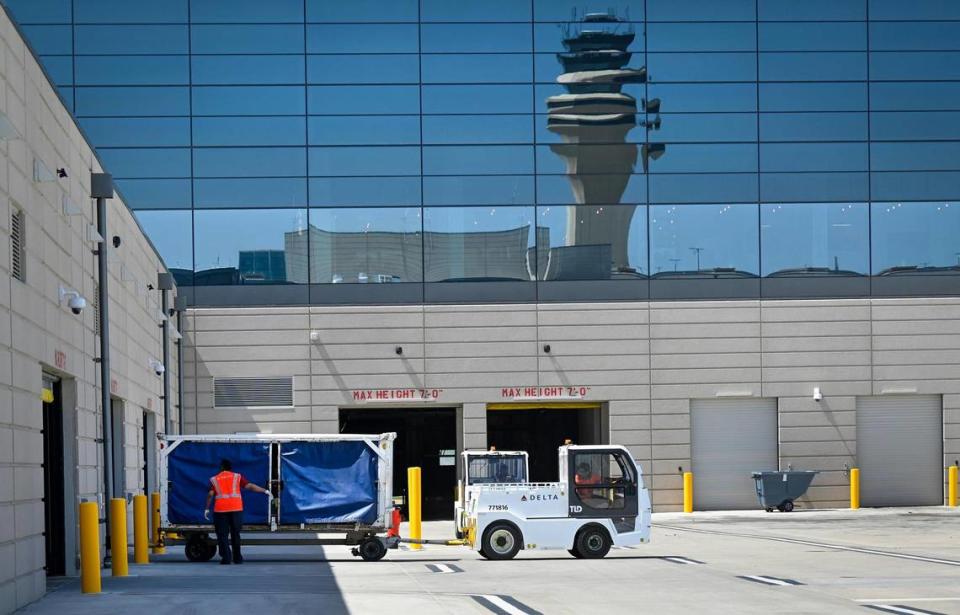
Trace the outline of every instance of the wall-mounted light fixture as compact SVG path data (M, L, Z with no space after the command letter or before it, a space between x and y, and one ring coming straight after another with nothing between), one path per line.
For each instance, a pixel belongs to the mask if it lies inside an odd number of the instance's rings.
M399 345L395 347L395 354L400 355L404 354L403 353L403 349L402 346L399 346Z
M544 353L548 354L551 353L551 345L549 344L545 344L543 347L543 349Z

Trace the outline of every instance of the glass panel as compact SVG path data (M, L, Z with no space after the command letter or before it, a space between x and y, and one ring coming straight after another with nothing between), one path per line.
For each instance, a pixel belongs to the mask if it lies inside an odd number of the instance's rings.
M633 52L622 52L615 50L608 53L601 49L597 54L578 55L567 53L562 54L552 53L536 53L534 57L536 81L540 83L556 83L561 74L583 70L605 69L618 70L610 67L633 71L630 73L618 73L618 79L623 87L632 87L626 82L643 83L643 74L638 72L645 64L643 51ZM521 62L514 56L515 71L528 70L528 62ZM580 88L610 91L615 89L608 85L599 85ZM574 87L572 78L568 75L562 91Z
M188 50L187 25L139 26L126 25L120 26L87 25L89 26L75 26L77 54L186 54Z
M650 172L662 173L677 172L757 172L757 145L752 144L668 144L666 154L657 160L655 165L651 165Z
M866 23L824 23L765 23L760 26L759 35L760 51L851 51L866 50Z
M470 205L493 204L501 205L520 204L532 204L534 200L534 178L530 176L509 176L437 177L423 177L423 197L425 205Z
M613 0L603 3L601 8L586 8L581 0L534 0L534 17L535 21L558 22L574 21L582 17L585 12L608 13L616 16L622 19L643 21L645 2L641 0Z
M345 118L341 117L308 117L309 135L309 144L314 145L365 145L380 144L389 145L418 144L420 140L420 117L400 116L366 116Z
M879 140L898 140L903 141L921 139L937 140L942 139L960 140L960 112L879 112L871 114L871 124L870 129L872 138Z
M253 84L285 84L302 83L304 76L304 59L301 55L247 56L239 55L229 56L192 56L192 81L194 85L215 84L233 85L238 83Z
M299 209L266 210L199 210L195 212L195 261L196 265L195 284L200 285L274 284L306 283L307 279L307 255L304 243L307 232L307 210Z
M101 56L93 57L77 56L75 60L76 66L76 85L187 85L189 81L189 68L187 56L123 56L107 57Z
M899 142L895 143L871 143L871 170L886 171L913 170L960 170L960 142Z
M308 55L308 82L320 84L361 84L365 83L384 84L398 83L417 84L419 72L418 55L402 54L381 55L372 54L368 55Z
M292 179L235 178L231 179L199 179L194 181L195 208L244 207L301 207L307 205L306 180L302 178Z
M867 274L869 269L869 212L865 203L824 203L818 204L799 203L795 204L761 204L762 275L775 277Z
M308 22L402 22L409 21L416 22L418 18L418 0L352 0L348 2L332 2L328 0L306 0Z
M838 2L834 0L806 0L799 2L792 0L765 0L758 4L759 15L760 21L793 21L810 20L815 21L848 20L853 21L866 19L866 7L864 2Z
M765 201L794 202L829 201L854 201L867 200L869 196L868 172L845 172L802 173L792 172L790 173L764 173L760 174L761 198Z
M310 283L378 283L421 282L423 275L421 209L415 208L310 209L309 247L311 268Z
M649 203L701 203L711 200L721 199L733 202L754 201L758 200L758 182L755 174L686 174L654 174L649 177Z
M74 112L74 108L73 103L74 97L73 88L69 87L58 87L57 90L66 108L72 113Z
M578 188L581 182L587 182L583 188L587 190L593 181L598 183L592 188L607 193L609 188L603 183L619 176L626 182L626 176L636 172L642 172L642 146L633 143L619 144L559 144L537 146L537 159L536 170L539 175L562 175L581 176L583 180L574 180ZM592 198L591 201L609 203L609 200L596 201Z
M271 148L194 148L194 169L196 177L301 177L306 175L306 152L303 147L293 148L275 147Z
M534 173L533 148L527 144L518 146L428 146L423 149L423 157L424 173L428 175L487 174L530 174Z
M412 85L379 85L341 86L310 86L308 90L310 114L381 114L385 115L396 114L418 114L420 110L419 87Z
M648 40L647 52L676 51L752 51L756 49L756 24L752 23L704 23L690 24L668 23L647 23Z
M533 109L533 88L528 85L435 85L433 86L423 86L423 113L447 114L452 113L530 113Z
M186 148L140 149L120 149L100 148L97 152L107 170L116 178L190 178L190 150Z
M650 138L666 142L681 142L685 141L696 142L753 141L757 139L757 122L755 113L732 113L688 114L666 113L662 115L662 122L658 131L650 133Z
M541 206L537 208L538 280L585 280L641 278L647 275L646 207L627 205L604 206L588 205L562 206Z
M173 274L178 285L192 285L193 263L193 251L192 212L180 210L162 211L141 211L135 211L135 217L160 254L166 265Z
M175 146L188 147L190 143L190 122L188 118L118 118L114 119L86 118L79 122L96 147L140 147Z
M126 204L132 209L189 209L191 205L191 198L190 183L188 179L117 179L117 187Z
M737 83L727 84L692 84L688 85L670 84L651 84L647 87L649 99L661 98L663 111L678 112L720 112L755 111L757 104L757 87L754 83L746 84Z
M52 54L57 55L69 55L73 53L73 37L71 25L36 25L34 26L22 26L25 37L38 55Z
M305 135L304 117L253 117L231 118L199 117L193 119L193 142L195 146L249 146L272 145L304 145Z
M421 205L421 185L419 177L382 177L378 178L351 177L347 178L309 179L310 203L314 206L408 206Z
M646 202L646 175L609 174L580 174L564 176L537 176L537 204L581 204L590 205L637 204Z
M869 0L870 20L960 20L960 4L938 0L913 0L907 3L897 0Z
M189 93L187 87L111 87L107 88L81 87L76 90L77 116L187 116L190 112Z
M871 50L957 50L960 38L960 23L952 22L930 22L920 23L900 22L870 23L870 44Z
M755 10L756 1L746 0L728 0L724 2L716 2L716 0L647 0L647 21L753 21L756 15Z
M868 152L866 143L762 143L760 149L761 171L768 172L803 171L868 171Z
M209 87L193 87L193 111L195 116L212 115L303 115L305 111L305 95L303 86L209 86Z
M218 0L190 0L190 6L191 18L194 23L210 22L215 23L239 23L302 22L304 18L303 11L303 0L271 0L267 2L260 0L232 0L228 3Z
M960 110L960 83L925 83L921 82L907 83L871 83L870 94L871 109L875 111L882 110L898 111L917 110Z
M760 108L764 111L850 111L867 110L867 87L865 83L806 83L802 84L770 83L761 83L760 88Z
M421 42L423 52L530 52L532 47L530 24L457 24L453 25L425 24L421 26Z
M76 23L89 23L96 24L119 23L139 24L150 23L187 23L187 0L164 0L160 3L156 0L74 0L74 15Z
M871 53L870 78L878 80L923 80L960 79L960 52L944 52L893 52ZM960 48L960 41L956 44Z
M423 54L422 59L423 83L482 83L486 82L503 83L529 83L532 79L532 65L515 54L436 55L432 54ZM552 60L555 64L557 59L551 55Z
M530 3L513 0L459 0L455 3L448 0L421 0L421 20L425 22L476 22L499 21L503 22L518 21L528 21L532 19Z
M302 25L193 25L191 28L192 54L214 54L235 53L239 54L278 53L302 53L304 48L304 29Z
M792 53L784 52L776 53L769 52L760 54L760 79L766 81L842 81L867 80L867 54L862 52L806 52Z
M370 24L368 25L311 25L307 27L307 53L382 53L386 54L399 53L418 53L418 27L414 25L396 25Z
M68 24L72 21L71 12L71 0L5 0L4 4L12 13L16 21L20 24L45 23L53 23Z
M427 144L461 144L510 143L526 144L533 142L533 117L529 115L474 116L423 116L423 141Z
M960 172L941 171L937 172L886 172L872 171L871 176L871 197L878 200L939 199L953 199L957 193L957 187L960 183Z
M756 80L757 64L756 54L736 52L730 53L719 52L715 53L651 53L647 55L650 81L659 83L680 82L752 81Z
M53 83L59 86L68 86L73 85L73 56L42 56L38 58L42 64L44 69L48 74Z
M765 141L830 141L867 140L867 113L848 112L844 113L760 113L760 138Z
M531 281L535 279L536 263L534 228L535 216L533 207L474 207L470 208L443 207L424 209L424 281L429 282L454 281Z
M420 154L419 147L399 146L376 146L372 147L310 147L309 152L309 175L314 176L378 176L401 175L418 175L420 171Z
M759 272L758 211L757 205L655 205L650 207L651 269L656 277L753 277Z
M572 91L576 86L556 84L537 84L533 90L537 113L558 113L562 115L580 114L599 115L607 113L618 114L629 114L642 109L642 101L646 96L646 90L641 83L632 84L618 84L612 88L606 85L601 88L607 90L612 89L616 92L599 92L605 97L582 96L583 92ZM616 119L628 122L630 117ZM567 122L577 122L568 117Z
M522 483L527 482L525 457L520 455L488 455L480 456L471 454L468 458L467 480L468 484Z
M953 202L897 202L893 203L873 203L872 208L872 227L873 275L932 274L940 272L960 272L960 253L958 249L957 238L960 233L960 204Z
M607 9L601 9L599 20L584 22L577 18L571 21L569 17L562 23L539 23L534 25L534 51L539 52L570 52L566 45L573 45L577 47L608 48L612 47L616 50L643 53L644 49L644 28L642 23L625 22L623 16L615 15L611 18L603 16ZM577 9L578 15L582 15L584 10L581 4ZM598 41L594 42L588 39L600 37ZM529 51L529 47L522 50Z
M635 482L632 469L620 460L621 454L575 452L573 458L574 482L577 486L574 490L578 501L587 509L608 511L627 508L627 485Z

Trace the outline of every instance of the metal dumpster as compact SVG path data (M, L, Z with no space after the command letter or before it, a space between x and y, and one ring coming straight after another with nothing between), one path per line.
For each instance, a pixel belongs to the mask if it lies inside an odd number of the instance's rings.
M761 506L768 512L772 512L774 508L782 512L791 512L794 508L794 501L805 494L817 472L813 471L761 471L752 473L755 483L757 495Z

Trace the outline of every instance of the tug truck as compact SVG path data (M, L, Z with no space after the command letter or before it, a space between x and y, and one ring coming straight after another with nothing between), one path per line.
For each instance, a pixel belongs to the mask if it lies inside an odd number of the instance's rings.
M529 473L528 455L525 451L468 450L461 453L461 477L458 481L454 515L456 537L461 540L465 535L467 516L466 512L483 485L496 484L527 484Z
M577 558L603 558L613 546L626 547L649 542L651 508L649 494L643 483L641 469L624 446L566 445L559 448L559 481L554 483L493 483L478 485L466 511L466 543L484 557L493 560L511 559L522 549L531 550L564 549Z

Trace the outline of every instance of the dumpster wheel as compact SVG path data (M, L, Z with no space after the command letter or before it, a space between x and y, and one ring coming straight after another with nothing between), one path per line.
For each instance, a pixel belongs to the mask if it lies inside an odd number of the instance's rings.
M793 500L788 499L783 502L776 507L781 512L792 512L794 509L794 504Z

